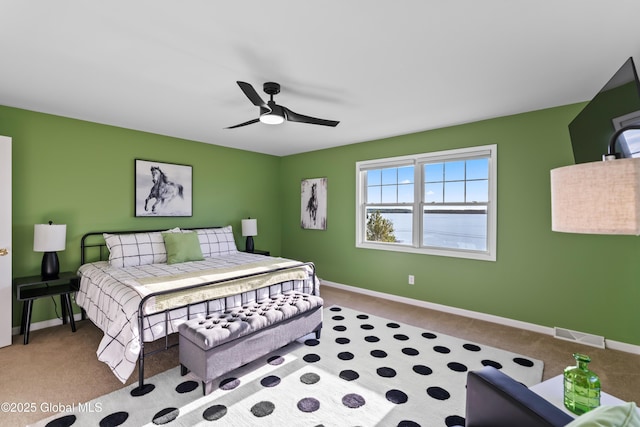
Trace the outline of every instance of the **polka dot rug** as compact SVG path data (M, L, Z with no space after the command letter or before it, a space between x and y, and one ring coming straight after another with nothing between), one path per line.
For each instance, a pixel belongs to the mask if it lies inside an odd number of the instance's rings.
M488 365L494 366L527 386L540 382L544 363L532 358L338 306L324 309L324 322L321 339L308 338L298 341L242 367L218 379L212 393L203 397L201 383L189 375L182 377L178 367L146 380L157 387L150 393L140 397L131 397L129 393L133 385L83 404L72 405L69 410L39 422L36 426L152 426L156 425L179 426L340 426L392 426L413 427L464 426L466 372Z

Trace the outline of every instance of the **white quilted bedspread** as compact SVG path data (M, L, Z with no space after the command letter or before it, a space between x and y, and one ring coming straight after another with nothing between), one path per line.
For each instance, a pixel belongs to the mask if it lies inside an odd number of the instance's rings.
M210 281L215 269L227 272L245 264L253 268L270 258L284 264L297 262L281 258L274 258L241 252L228 255L177 264L154 264L132 267L119 268L113 267L106 261L91 263L81 266L78 273L81 277L80 288L76 296L76 303L86 311L88 318L105 333L97 351L98 359L108 364L115 375L124 383L133 372L140 353L138 314L139 303L146 292L145 284L152 283L157 286L164 278L189 277L189 285L200 271L206 271ZM144 318L143 336L145 342L152 341L178 331L179 324L196 315L219 311L239 306L248 302L256 301L291 290L317 295L317 285L311 278L311 267L306 267L307 277L303 279L283 276L279 279L285 282L275 284L266 280L264 286L252 284L253 288L245 291L233 292L228 297L229 289L213 301L171 311L166 314L155 314Z

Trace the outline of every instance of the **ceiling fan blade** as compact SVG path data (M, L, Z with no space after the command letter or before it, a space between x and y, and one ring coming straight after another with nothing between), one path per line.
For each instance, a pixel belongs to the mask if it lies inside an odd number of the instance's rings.
M244 93L254 105L263 108L265 108L271 111L267 103L260 97L251 84L241 81L237 81L237 83L241 89Z
M228 127L224 128L227 129L232 129L244 126L258 122L260 121L258 120L260 119L256 118L243 123Z
M296 113L285 107L281 107L284 111L286 116L286 120L294 122L306 123L311 124L321 125L334 127L338 125L339 121L328 120L324 119L316 118Z

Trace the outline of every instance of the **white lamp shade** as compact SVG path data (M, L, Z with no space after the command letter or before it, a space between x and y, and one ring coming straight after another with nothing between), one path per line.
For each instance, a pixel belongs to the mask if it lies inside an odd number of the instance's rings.
M631 158L579 164L553 169L551 175L552 230L572 233L640 235L640 158Z
M258 235L257 228L257 219L243 219L242 221L241 219L242 231L242 236L254 236Z
M66 244L66 225L54 224L36 224L34 227L34 241L33 250L36 252L52 252L65 250Z

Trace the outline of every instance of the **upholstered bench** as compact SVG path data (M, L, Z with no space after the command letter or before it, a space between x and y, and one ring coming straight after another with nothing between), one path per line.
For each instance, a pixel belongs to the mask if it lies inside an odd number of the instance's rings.
M319 338L322 325L322 315L323 301L320 297L294 291L289 291L282 294L256 302L248 303L238 308L189 320L179 326L179 358L182 376L190 371L203 381L203 391L205 395L212 391L213 380L239 367L290 343L312 332Z

